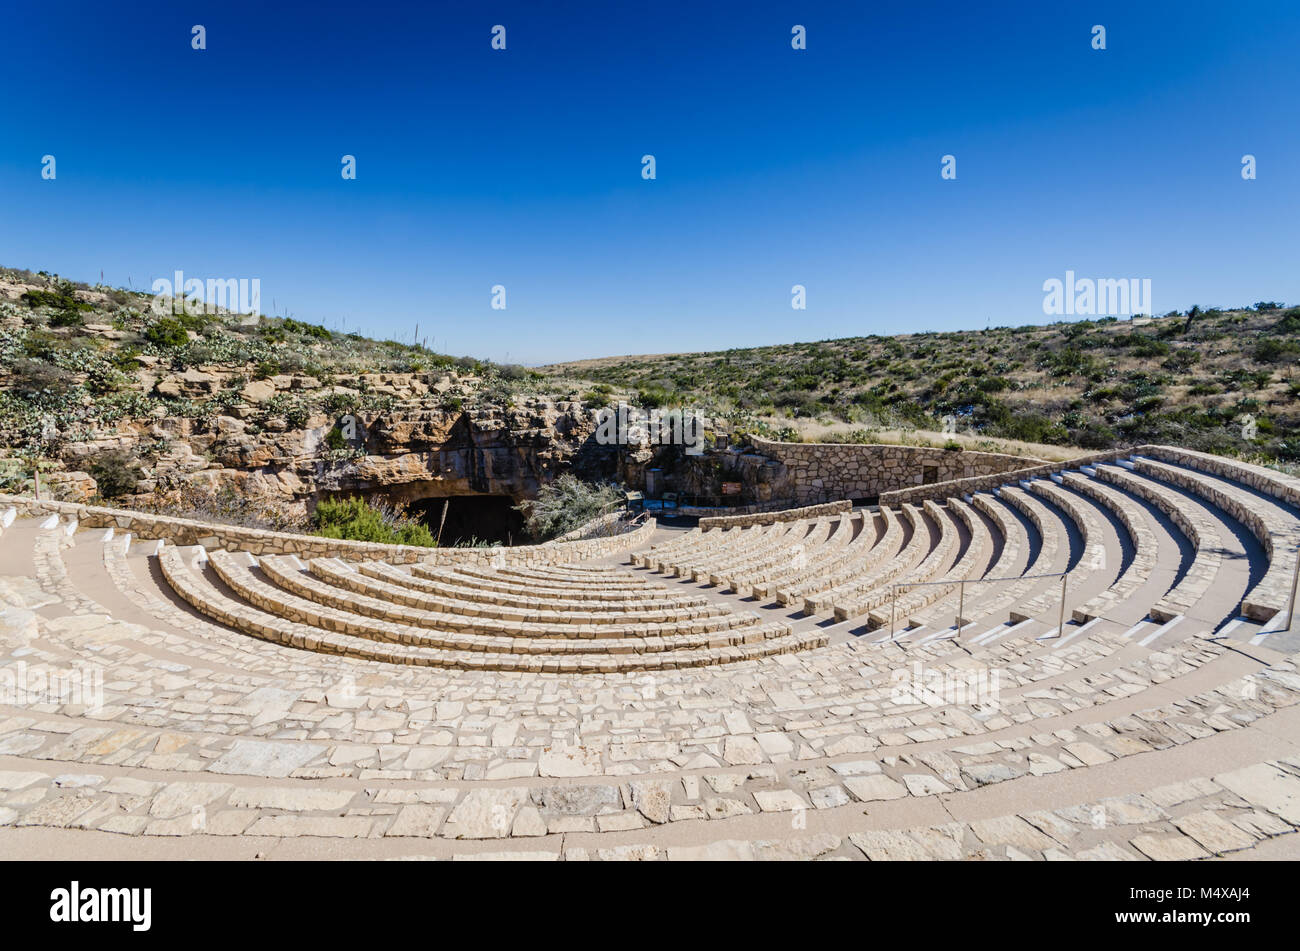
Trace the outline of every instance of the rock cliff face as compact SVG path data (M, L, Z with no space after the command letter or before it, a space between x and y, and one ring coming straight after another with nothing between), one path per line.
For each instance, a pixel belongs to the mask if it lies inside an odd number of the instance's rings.
M570 469L587 478L614 478L617 474L617 449L595 444L593 415L576 402L533 397L513 405L496 405L483 401L464 409L431 388L417 396L408 380L366 381L367 395L384 386L399 398L391 408L338 413L313 410L296 419L263 407L278 395L303 389L303 381L288 379L251 382L243 391L268 384L251 395L256 398L231 405L224 416L202 417L173 416L120 422L112 431L95 433L93 438L67 444L60 453L67 470L83 470L107 453L121 452L140 462L144 477L137 489L141 492L180 482L196 482L211 489L229 485L242 492L256 492L305 510L320 495L353 494L407 504L433 498L481 495L504 497L515 503L535 496L540 486ZM198 377L215 376L200 371L176 382L185 396L196 387L223 386ZM69 493L93 494L94 486L65 474L59 477Z
M594 444L594 423L578 402L533 399L518 407L487 406L456 413L413 405L359 419L356 453L340 461L316 461L306 467L318 491L376 493L398 502L476 494L507 496L516 502L535 496L541 486L573 467L593 477L614 475L616 451Z

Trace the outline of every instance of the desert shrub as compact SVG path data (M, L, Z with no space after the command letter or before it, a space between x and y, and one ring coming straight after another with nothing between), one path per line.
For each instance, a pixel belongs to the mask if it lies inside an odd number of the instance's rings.
M36 359L22 358L14 362L11 368L12 379L11 386L15 394L27 399L35 399L43 395L62 396L73 384L74 375L70 371L51 363Z
M298 321L292 318L284 318L280 325L283 331L324 340L333 339L330 331L322 326Z
M33 308L42 306L52 308L55 312L50 319L50 325L57 327L74 327L81 326L83 322L81 312L92 309L90 304L79 301L76 297L74 285L65 280L57 283L52 291L27 291L22 296L22 300Z
M669 402L669 394L663 389L659 387L639 389L635 402L641 407L648 409L661 408Z
M547 540L569 532L600 515L613 510L624 498L616 486L584 482L567 472L554 481L541 487L537 499L525 501L514 508L524 515L526 532L535 540Z
M435 548L436 542L428 527L406 515L404 508L396 506L371 505L359 496L339 499L323 499L318 503L313 516L314 534L322 537Z
M102 498L110 500L133 493L142 476L142 472L132 456L124 452L105 453L87 467L87 471L96 481L99 494Z
M84 321L82 316L77 310L58 310L50 317L49 324L52 327L83 327Z
M1101 421L1092 421L1076 432L1074 440L1077 445L1083 448L1099 450L1114 448L1118 437L1114 430Z
M1300 352L1300 345L1293 340L1284 340L1271 337L1267 337L1260 340L1254 348L1252 355L1256 361L1268 363L1278 362L1287 357Z
M306 517L280 499L245 487L237 488L229 483L213 490L199 483L183 482L161 486L148 494L132 499L131 508L136 510L205 522L234 525L247 528L286 532L301 532L310 527Z
M1300 307L1295 307L1284 311L1281 318L1269 328L1268 332L1276 334L1293 334L1300 333Z
M151 344L161 349L172 349L184 346L189 342L187 330L180 320L173 317L164 317L153 322L144 332L145 339Z

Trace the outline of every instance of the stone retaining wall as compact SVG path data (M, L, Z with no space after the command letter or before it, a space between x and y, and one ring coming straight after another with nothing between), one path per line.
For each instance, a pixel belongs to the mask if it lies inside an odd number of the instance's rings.
M564 564L602 557L647 544L657 525L653 518L630 531L621 534L573 541L554 541L539 545L500 548L430 548L333 539L202 522L133 511L0 494L0 509L11 506L28 515L59 513L76 518L84 528L114 528L144 539L164 539L176 545L199 545L209 549L220 548L257 554L294 554L306 557L335 557L350 561L379 560L395 563L423 563L437 565L513 566Z
M928 475L935 485L963 478L991 475L1039 463L1037 459L995 453L879 444L785 443L749 437L757 452L781 462L786 467L785 479L793 489L796 503L808 504L837 499L864 499L880 497L887 493L925 484Z
M852 509L852 502L846 499L833 502L822 503L798 508L739 515L708 517L699 519L699 527L703 532L715 528L756 526L845 513Z
M1000 486L1024 480L1046 477L1056 473L1086 465L1128 458L1132 454L1154 448L1149 446L1128 449L1110 450L1080 456L1066 462L1044 463L987 474L982 474L882 493L879 500L881 505L896 505L906 502L914 504L929 499L940 500L945 498L983 491L990 491Z

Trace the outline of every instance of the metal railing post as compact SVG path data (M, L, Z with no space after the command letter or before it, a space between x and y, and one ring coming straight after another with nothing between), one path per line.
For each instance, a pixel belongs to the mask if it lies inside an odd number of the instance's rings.
M959 582L959 603L955 626L956 631L959 633L962 626L962 620L964 612L964 587L965 581L964 579Z
M1063 632L1066 598L1066 586L1068 575L1063 573L1061 584L1061 602L1060 611L1056 636L1062 636Z
M1297 546L1296 553L1297 557L1294 571L1291 595L1289 603L1286 630L1290 630L1293 622L1297 595L1297 589L1300 584L1300 546Z
M897 592L897 585L891 585L891 611L890 634L891 641L893 639L895 631L895 615Z

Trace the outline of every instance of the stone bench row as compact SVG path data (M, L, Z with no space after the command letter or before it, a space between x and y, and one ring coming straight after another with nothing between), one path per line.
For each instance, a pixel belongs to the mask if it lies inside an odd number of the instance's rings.
M453 635L440 637L427 630L386 623L356 624L346 613L324 608L295 609L275 593L278 589L258 581L228 553L212 552L211 563L220 578L243 602L225 596L185 563L177 548L164 548L158 556L163 575L177 593L201 612L239 631L299 649L395 664L463 669L549 673L612 673L629 671L677 669L731 663L820 646L826 642L826 635L791 634L784 625L755 626L744 633L751 641L739 643L711 641L712 646L655 650L654 638L629 638L625 644L611 645L588 641L532 641L528 639L509 639L509 651L486 650L490 639ZM556 645L570 649L567 653L553 653ZM598 653L582 653L583 648L600 648ZM457 647L438 647L440 641Z
M1022 557L1027 555L1029 539L1025 528L998 497L991 493L978 493L971 497L971 505L994 524L995 538L1001 540L1001 547L996 560L981 577L966 580L984 582L980 584L966 584L959 594L957 608L961 613L961 618L956 618L957 612L951 604L951 590L923 610L909 618L911 626L925 626L935 624L945 624L950 617L957 620L956 627L963 628L971 617L986 617L996 612L997 607L1010 585L1020 583L1007 581L1000 590L989 583L994 579L1009 579L1027 573L1030 566L1021 566Z
M1082 545L1078 562L1061 569L1071 572L1067 582L1071 590L1077 590L1088 572L1104 570L1106 555L1103 520L1074 493L1061 488L1049 479L1037 479L1022 484L1019 488L1053 504L1080 533ZM1022 622L1039 616L1060 604L1060 588L1054 583L1039 588L1038 593L1010 611L1009 617L1012 622Z
M744 596L751 596L755 586L774 574L790 574L802 570L815 563L822 564L830 563L851 541L858 530L860 520L852 514L844 514L837 518L823 521L805 538L786 547L770 549L761 556L753 558L710 576L710 582L731 592Z
M1133 460L1136 470L1171 483L1205 498L1247 527L1264 548L1269 558L1269 567L1263 577L1247 591L1239 610L1253 620L1267 621L1287 608L1300 538L1300 521L1286 508L1266 501L1226 480L1234 479L1290 502L1291 482L1261 475L1242 465L1199 454L1162 450L1163 461L1142 457Z
M544 624L562 626L577 624L620 625L631 621L648 624L662 624L730 614L730 609L723 605L708 602L694 606L648 601L616 603L553 602L534 608L524 608L422 592L411 587L378 579L358 571L351 564L335 559L313 559L307 567L318 580L370 598L435 614L471 618L489 618L515 626Z
M865 557L883 535L884 516L864 511L849 516L843 532L837 531L827 544L810 553L802 552L803 557L792 559L791 563L777 563L764 568L747 572L742 578L732 579L729 586L734 593L763 600L776 599L778 587L796 587L806 579L823 576L849 560Z
M1108 485L1091 479L1082 473L1068 472L1063 475L1063 483L1071 489L1098 502L1118 518L1128 534L1134 553L1127 566L1107 589L1071 611L1075 622L1082 623L1113 613L1117 606L1128 601L1151 579L1157 568L1159 552L1157 541L1140 506L1123 493ZM1172 579L1173 569L1165 568L1164 573Z
M664 565L664 570L675 576L698 581L706 581L714 569L763 551L774 545L780 545L787 541L801 538L807 533L808 523L777 523L763 528L747 530L745 537L732 544L692 549L674 557L671 562Z
M913 528L911 538L894 559L873 571L855 571L844 581L831 588L804 598L804 613L834 615L836 605L846 606L845 611L853 610L853 616L863 613L880 602L870 602L873 597L888 599L888 584L917 572L918 579L923 565L934 570L959 541L955 524L945 509L928 499L920 508L903 505L904 517L909 519ZM932 525L938 530L937 540L933 538L930 529Z
M1118 466L1105 465L1097 467L1097 476L1152 504L1168 517L1194 547L1193 561L1180 581L1149 609L1149 617L1164 623L1180 615L1192 615L1198 602L1208 593L1216 578L1222 563L1223 544L1215 520L1195 505L1189 505L1185 498L1166 488L1154 479L1137 477Z
M727 527L764 525L780 522L798 521L841 514L851 510L853 504L849 499L775 511L728 516L702 517L698 522L699 528L704 531Z
M915 507L903 506L901 517L891 509L882 507L879 512L885 530L874 537L861 533L829 570L820 565L805 570L775 585L775 599L783 605L803 605L808 597L848 582L892 559L897 558L904 545L910 531L914 532L920 516ZM857 548L859 542L865 543Z
M998 561L992 567L988 563L995 546L995 540L978 514L961 500L949 499L948 505L967 527L970 541L958 560L934 583L910 589L903 588L896 599L892 598L887 610L884 605L868 613L868 628L877 629L903 622L910 627L920 622L917 614L945 600L966 582L984 577L1000 577L999 566L1010 571L1018 559L1019 544L1012 535L1011 542L1004 539ZM992 519L1000 534L1007 527L1004 518ZM963 618L958 620L958 627L965 623Z
M733 550L758 543L771 532L788 530L785 524L747 528L736 527L705 533L696 529L688 531L680 537L652 548L648 552L632 554L633 563L640 567L673 575L677 575L676 566L687 558L701 558L714 551Z
M634 638L719 633L757 624L757 614L732 612L673 618L658 622L645 620L643 615L626 614L612 619L589 612L576 612L563 622L534 622L465 615L442 610L418 609L385 598L369 596L345 585L359 580L356 574L330 567L329 562L314 562L312 572L303 571L285 558L263 558L258 565L270 583L295 596L284 601L301 610L307 609L303 602L332 609L358 619L376 619L418 628L503 638L524 638L541 640ZM213 565L223 574L227 565L236 565L234 558L214 558Z
M730 590L734 579L742 579L751 573L782 564L788 569L793 563L806 562L809 552L817 550L828 544L835 534L846 530L850 520L848 515L834 519L825 519L810 523L807 531L798 535L792 534L764 545L759 550L711 567L706 579L710 584Z
M416 564L403 567L419 579L458 587L475 588L490 592L528 598L557 599L588 601L622 601L630 599L661 599L671 603L684 596L659 583L637 578L631 582L622 581L601 583L567 584L545 579L528 580L501 570L458 567L454 568L437 568Z
M458 601L529 611L544 610L656 611L675 609L689 610L711 604L705 595L642 588L603 590L553 590L470 577L452 572L437 574L437 579L418 576L401 567L382 562L356 563L357 570L363 574L387 583Z

